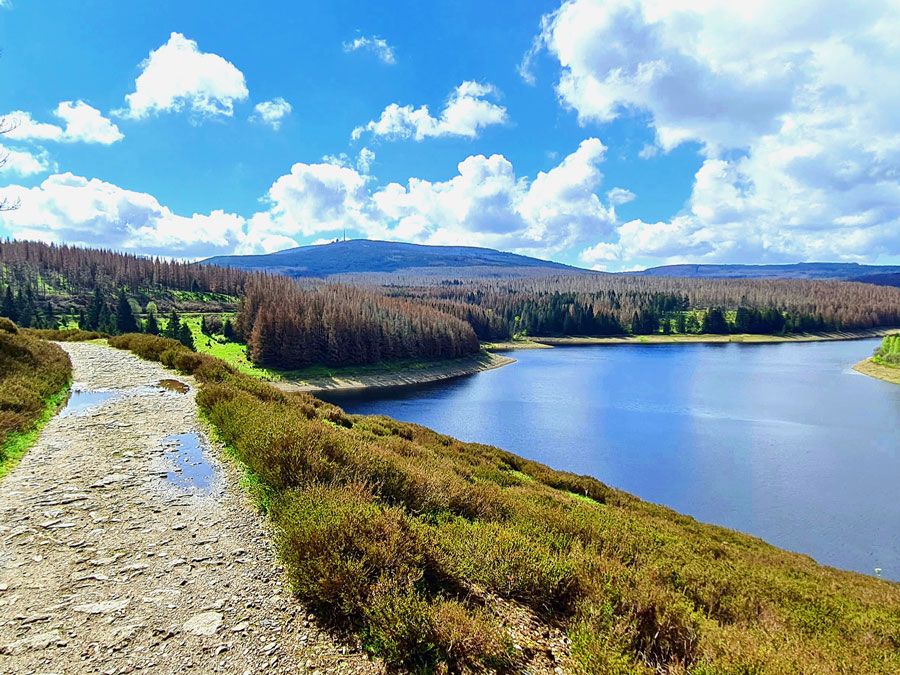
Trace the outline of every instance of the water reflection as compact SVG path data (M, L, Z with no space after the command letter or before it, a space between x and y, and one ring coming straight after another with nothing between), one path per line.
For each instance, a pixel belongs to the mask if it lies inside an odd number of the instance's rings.
M210 492L212 487L215 474L214 468L210 465L205 456L200 436L194 432L181 434L176 434L166 437L163 442L167 453L167 459L173 468L166 476L166 480L177 487L187 491Z

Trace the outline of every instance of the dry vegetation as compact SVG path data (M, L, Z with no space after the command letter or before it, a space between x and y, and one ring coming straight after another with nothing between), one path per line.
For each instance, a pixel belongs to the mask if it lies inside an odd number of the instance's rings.
M403 669L521 669L527 654L515 651L495 599L526 608L546 625L562 626L569 634L574 668L587 673L691 672L695 673L900 672L900 585L818 565L809 558L776 549L755 538L701 523L608 487L594 479L556 471L493 447L460 442L427 429L381 417L346 416L340 409L305 394L287 394L237 372L214 358L193 353L174 341L143 335L111 337L110 344L194 375L202 385L198 401L205 415L246 468L259 500L275 524L280 550L297 594L326 617L358 630L367 648Z
M24 451L26 445L24 435L31 431L51 403L59 401L62 397L71 377L71 364L67 355L55 345L19 331L15 324L0 316L0 476L4 473L8 462L14 459Z

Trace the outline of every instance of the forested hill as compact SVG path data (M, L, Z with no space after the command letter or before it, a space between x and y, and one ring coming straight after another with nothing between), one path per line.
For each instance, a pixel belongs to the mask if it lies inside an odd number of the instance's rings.
M847 280L882 285L898 285L889 281L900 278L900 265L863 265L856 263L841 263L824 262L818 263L777 264L761 265L731 264L687 264L660 266L633 273L643 276L683 277L688 278L746 278Z
M370 240L349 240L320 245L303 246L265 255L219 256L202 261L202 263L249 270L263 270L295 277L327 277L335 275L402 272L428 275L445 274L452 276L519 277L545 274L578 273L590 273L585 270L555 262L485 248L458 246L431 246L407 243Z

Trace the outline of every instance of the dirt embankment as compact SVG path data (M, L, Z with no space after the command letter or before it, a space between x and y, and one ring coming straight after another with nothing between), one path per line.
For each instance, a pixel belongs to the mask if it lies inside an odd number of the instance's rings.
M236 468L218 460L219 449L209 447L198 421L192 377L176 377L192 389L185 393L156 385L173 373L132 355L97 344L69 343L62 345L72 358L77 389L86 390L44 429L36 445L0 485L0 673L126 673L135 671L224 673L373 672L381 670L351 645L342 643L320 627L287 590L262 519L239 487ZM202 444L188 453L192 439Z
M492 353L468 359L462 359L449 363L440 363L415 369L403 369L390 372L310 379L302 381L285 380L270 383L283 391L301 391L313 393L325 391L348 390L380 388L429 383L473 374L501 367L515 362L515 359Z
M560 337L531 337L529 341L549 346L567 346L601 344L611 345L620 344L659 344L682 343L769 343L852 340L884 336L896 332L898 328L878 328L852 331L795 334L782 336L774 335L740 334L716 335L707 334L699 335L656 335L613 337L578 337L574 336Z
M900 385L900 368L885 365L874 362L871 358L859 362L853 366L854 370L868 376L882 380L894 384Z

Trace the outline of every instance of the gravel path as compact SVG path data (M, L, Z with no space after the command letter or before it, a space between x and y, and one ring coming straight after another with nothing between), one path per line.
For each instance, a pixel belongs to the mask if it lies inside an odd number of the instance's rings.
M71 355L77 389L88 393L74 396L68 409L52 420L17 468L0 483L0 673L125 673L137 671L172 673L188 670L200 673L375 672L381 669L351 646L343 645L321 629L286 589L262 519L239 488L234 467L216 460L219 451L183 454L200 432L194 398L194 381L127 353L96 344L70 343L60 345ZM158 387L165 378L174 378L192 388L185 394ZM169 436L186 433L180 445Z

